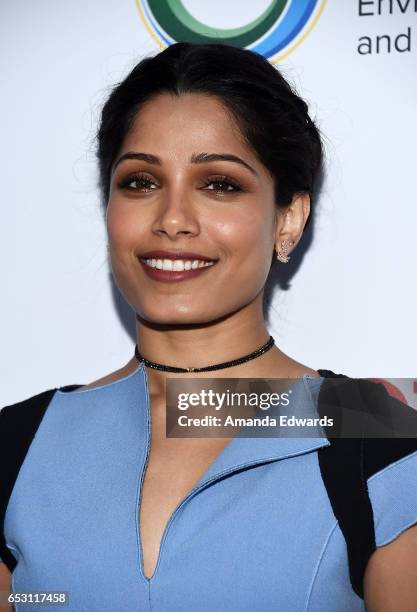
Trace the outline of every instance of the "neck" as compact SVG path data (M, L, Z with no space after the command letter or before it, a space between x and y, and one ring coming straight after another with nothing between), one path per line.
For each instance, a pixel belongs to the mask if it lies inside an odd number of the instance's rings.
M154 324L137 317L136 329L137 343L141 354L147 359L157 363L181 368L190 367L204 367L233 360L248 354L259 348L268 341L270 334L266 327L262 314L247 313L243 309L231 316L208 323L196 325L168 325ZM150 385L150 394L156 396L164 394L166 378L186 377L205 378L275 377L280 376L279 371L283 371L285 359L289 359L275 346L264 354L248 362L219 370L208 372L173 373L147 368Z

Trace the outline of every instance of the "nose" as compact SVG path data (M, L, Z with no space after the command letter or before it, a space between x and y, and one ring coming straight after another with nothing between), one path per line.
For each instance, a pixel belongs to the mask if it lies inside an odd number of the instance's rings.
M197 235L199 232L199 225L195 208L184 190L167 188L165 192L160 199L156 217L152 225L152 231L157 234L163 234L174 240L177 235Z

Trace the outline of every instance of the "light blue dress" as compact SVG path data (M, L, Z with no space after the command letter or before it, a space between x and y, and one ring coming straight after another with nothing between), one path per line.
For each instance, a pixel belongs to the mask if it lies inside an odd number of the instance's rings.
M17 610L56 610L76 612L352 612L365 610L364 601L353 592L349 579L346 545L321 478L317 450L331 443L324 435L313 438L233 438L175 510L164 531L155 572L150 580L144 576L139 528L140 492L150 446L149 390L146 369L141 363L133 373L115 382L83 391L56 390L23 462L8 505L5 520L6 543L18 561L13 574L13 591L68 591L68 606L16 606ZM417 453L413 453L373 475L367 482L375 516L376 541L378 546L388 543L417 520ZM322 380L304 376L295 386L291 413L317 417L317 397Z

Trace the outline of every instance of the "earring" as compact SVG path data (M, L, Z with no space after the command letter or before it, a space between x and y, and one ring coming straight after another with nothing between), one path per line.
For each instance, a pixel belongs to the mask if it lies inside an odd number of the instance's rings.
M290 240L285 240L281 242L281 249L277 251L277 258L280 262L284 263L288 263L291 257L287 256L288 250L293 244L294 243Z

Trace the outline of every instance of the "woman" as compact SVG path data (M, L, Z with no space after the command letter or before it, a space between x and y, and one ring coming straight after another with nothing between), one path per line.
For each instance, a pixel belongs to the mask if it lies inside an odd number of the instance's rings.
M409 453L374 476L370 492L375 512L387 510L383 492L394 472L401 482L397 509L386 513L385 532L377 531L378 540L393 540L375 551L367 565L364 601L350 585L346 547L318 470L317 451L330 443L324 438L290 440L215 438L167 438L165 432L165 386L167 378L301 378L297 387L300 409L317 399L322 373L294 360L269 340L263 313L264 288L276 255L283 266L300 241L311 216L322 165L322 141L305 104L273 66L255 53L226 46L178 43L139 63L113 91L103 109L98 137L98 157L112 271L117 285L137 316L137 345L134 356L122 368L88 385L68 385L36 397L39 425L11 491L4 524L7 546L18 562L13 572L14 591L67 590L70 610L338 610L417 610L417 509L407 487L417 466L417 453ZM10 580L10 572L2 566L4 581Z

